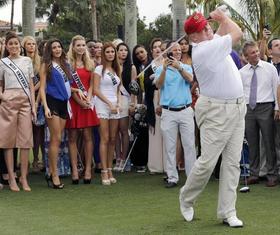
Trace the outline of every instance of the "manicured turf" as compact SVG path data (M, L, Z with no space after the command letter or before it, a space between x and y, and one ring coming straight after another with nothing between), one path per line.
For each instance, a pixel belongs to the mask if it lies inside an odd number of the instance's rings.
M252 192L245 194L238 193L238 216L245 222L245 227L241 229L231 229L223 225L216 218L218 180L211 180L195 206L195 220L190 223L185 222L179 212L178 193L180 187L169 189L163 187L162 175L156 175L129 173L117 174L118 184L111 186L101 186L99 174L91 185L70 185L70 178L62 179L66 186L64 190L54 190L47 187L42 175L29 175L32 189L31 193L22 192L16 193L9 191L7 187L0 192L0 235L46 234L51 235L78 234L106 234L110 235L127 234L204 234L253 234L272 235L280 234L280 187L267 188L262 184L250 187ZM184 175L179 185L182 186Z

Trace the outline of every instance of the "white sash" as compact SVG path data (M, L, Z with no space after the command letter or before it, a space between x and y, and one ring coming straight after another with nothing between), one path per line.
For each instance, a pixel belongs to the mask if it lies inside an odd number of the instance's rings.
M155 61L152 61L151 66L152 69L155 74L155 72L158 66L153 62Z
M67 76L63 70L57 63L53 61L52 64L55 69L62 75L64 82L68 97L67 107L68 113L68 114L71 120L73 114L72 113L71 106L69 100L69 99L71 96L71 90L70 83Z
M28 81L24 74L20 69L10 58L6 57L0 60L8 67L8 68L12 70L16 77L19 83L23 89L29 100L31 106L32 103L31 100L30 89Z
M88 93L83 84L76 70L75 72L73 69L72 74L72 76L77 86L84 94L86 97L88 94ZM94 109L95 101L94 97L92 95L91 102L90 100L91 107L89 107L93 110Z
M120 91L123 96L131 97L130 96L130 95L127 91L123 85L120 86Z
M152 77L153 82L151 83L155 85L155 81L154 77L155 79L155 74L156 70L158 67L155 63L153 60L151 63L151 68L153 72L153 74L149 76Z

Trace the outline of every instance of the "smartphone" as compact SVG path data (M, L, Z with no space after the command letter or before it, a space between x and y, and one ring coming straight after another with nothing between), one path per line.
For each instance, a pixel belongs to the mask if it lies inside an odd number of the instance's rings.
M173 59L172 56L173 58L173 53L172 52L168 52L167 55L168 58L172 60Z

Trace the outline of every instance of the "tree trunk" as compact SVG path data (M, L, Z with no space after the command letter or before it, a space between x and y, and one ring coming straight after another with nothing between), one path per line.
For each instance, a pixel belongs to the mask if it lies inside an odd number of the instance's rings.
M184 22L186 18L186 1L184 0L172 0L173 22L173 31L172 36L173 40L175 40L179 38L183 35L184 35Z
M14 24L13 26L14 12L14 4L15 0L12 0L11 5L11 15L10 26L11 30L15 29L13 28Z
M97 22L96 7L96 0L91 0L91 17L92 29L93 39L96 40L97 40L98 36L97 38Z
M35 36L35 0L24 0L22 4L22 22L23 36Z
M130 50L132 51L133 47L137 44L137 15L136 0L126 0L125 3L125 41L127 44Z

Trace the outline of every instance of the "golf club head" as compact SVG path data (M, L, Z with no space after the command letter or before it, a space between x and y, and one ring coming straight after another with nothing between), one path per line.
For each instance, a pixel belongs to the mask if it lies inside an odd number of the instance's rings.
M238 190L242 193L246 193L250 192L250 188L247 186L245 186L239 189L241 190Z

